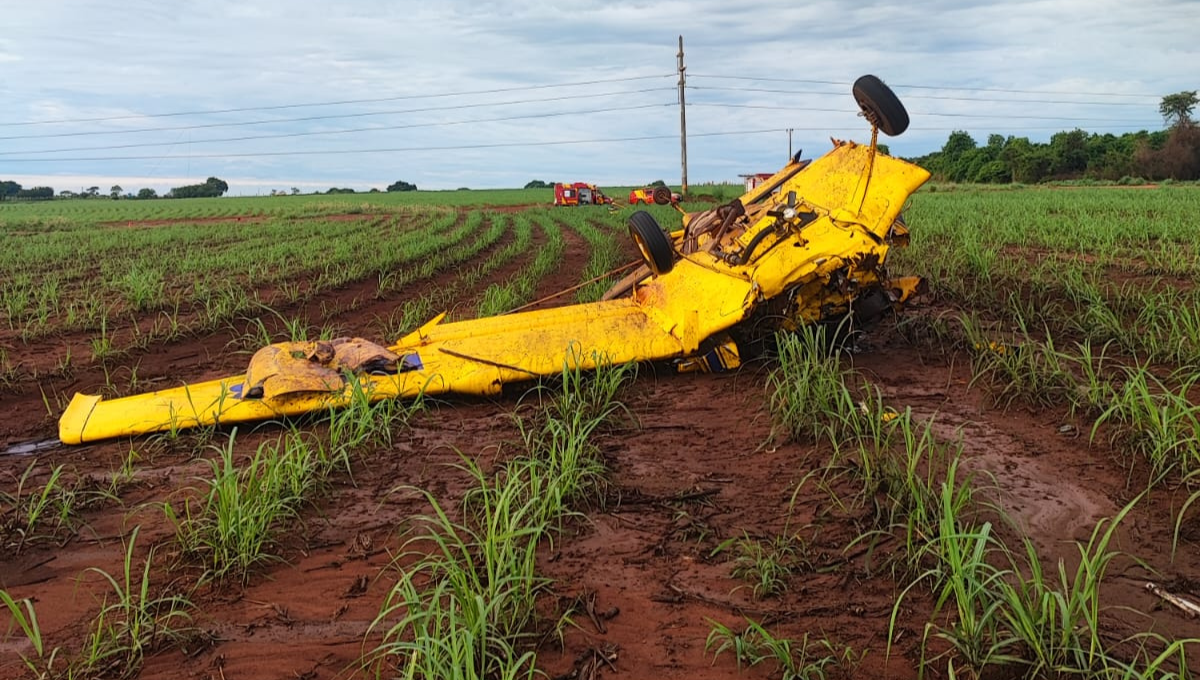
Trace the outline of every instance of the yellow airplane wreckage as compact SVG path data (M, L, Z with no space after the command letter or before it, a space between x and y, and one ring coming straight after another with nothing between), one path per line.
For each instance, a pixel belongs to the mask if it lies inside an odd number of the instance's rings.
M678 359L681 369L722 370L738 365L737 339L752 331L765 335L810 323L878 316L904 303L921 286L920 278L890 279L884 267L890 248L908 244L908 230L900 214L906 200L929 176L925 170L877 151L878 131L894 136L907 129L909 118L902 104L880 79L867 75L856 80L852 92L872 130L870 145L834 140L833 150L813 161L799 161L799 154L766 182L732 202L702 212L682 213L682 228L667 234L647 212L634 212L629 220L629 230L644 259L638 269L613 287L601 301L449 323L440 315L386 349L360 339L271 345L255 353L245 374L118 399L76 394L60 420L60 441L70 444L204 425L258 421L348 405L358 392L376 400L448 393L483 395L499 393L503 385L561 373L565 366L592 369L601 361L615 363Z

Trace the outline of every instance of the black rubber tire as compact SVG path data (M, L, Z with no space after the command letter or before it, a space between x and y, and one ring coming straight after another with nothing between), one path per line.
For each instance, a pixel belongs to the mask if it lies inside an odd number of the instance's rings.
M852 88L853 96L868 120L887 136L899 136L909 127L909 117L904 106L890 88L874 75L864 75L856 80Z
M667 205L671 203L672 193L668 187L662 186L656 186L652 193L652 197L655 204L660 205Z
M658 276L670 272L674 266L675 254L668 236L661 228L653 216L645 211L637 211L630 216L628 223L631 236L638 247L646 264L654 275Z

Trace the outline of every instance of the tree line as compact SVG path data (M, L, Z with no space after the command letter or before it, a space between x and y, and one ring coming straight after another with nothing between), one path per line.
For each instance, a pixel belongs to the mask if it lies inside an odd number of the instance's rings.
M216 177L210 177L203 183L171 188L162 198L181 198L218 197L223 195L230 189L226 182ZM40 187L24 188L20 183L9 180L0 180L0 201L9 200L47 200L55 198L56 194L52 187ZM137 194L125 193L121 185L112 185L106 197L113 199L142 200L160 198L153 188L141 188ZM99 186L93 186L78 192L63 190L56 195L62 199L89 199L102 197Z
M1088 179L1119 181L1125 178L1151 180L1200 180L1200 127L1190 124L1164 131L1127 133L1120 135L1089 133L1079 129L1057 133L1046 143L1033 142L1026 138L991 134L982 146L965 131L953 131L941 150L909 160L927 169L937 180L955 182L998 183L1035 183L1055 180Z
M1195 90L1164 96L1159 111L1170 128L1152 133L1144 130L1120 135L1091 133L1078 129L1056 133L1045 143L1033 142L1025 137L989 135L984 145L979 145L968 132L953 131L942 149L910 160L930 171L936 180L955 182L1000 183L1036 183L1049 180L1092 179L1109 181L1134 180L1200 180L1200 128L1192 118L1192 112L1200 101Z

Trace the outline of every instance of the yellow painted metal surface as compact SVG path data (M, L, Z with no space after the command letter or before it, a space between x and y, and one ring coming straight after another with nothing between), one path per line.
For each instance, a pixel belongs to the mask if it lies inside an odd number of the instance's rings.
M787 295L797 324L821 320L825 310L845 308L860 290L884 286L880 272L893 236L907 237L907 229L895 223L906 198L929 177L922 168L876 153L873 147L846 142L804 167L791 163L764 185L740 199L747 210L735 233L707 236L705 248L683 254L670 271L636 284L628 296L606 301L449 323L439 317L387 348L403 358L401 372L394 375L359 375L331 390L320 389L325 380L298 380L261 398L248 398L247 376L242 375L113 400L77 394L60 419L60 439L67 444L213 424L257 421L347 405L355 389L364 387L372 400L444 393L493 394L504 384L559 374L567 364L593 369L598 361L617 363L689 357L701 353L703 342L747 319L762 303ZM687 225L715 223L692 215L683 216L684 229L674 235L677 248L687 236ZM779 212L791 198L795 204L792 216Z

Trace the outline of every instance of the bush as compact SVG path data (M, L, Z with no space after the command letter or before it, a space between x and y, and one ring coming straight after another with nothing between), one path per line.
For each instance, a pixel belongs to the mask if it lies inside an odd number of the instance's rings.
M216 177L209 177L203 184L189 185L173 188L167 193L165 197L170 198L188 198L219 197L225 194L228 190L228 184L224 181Z
M978 183L1008 183L1011 179L1011 173L1005 164L1001 161L997 160L993 160L980 166L971 180Z

